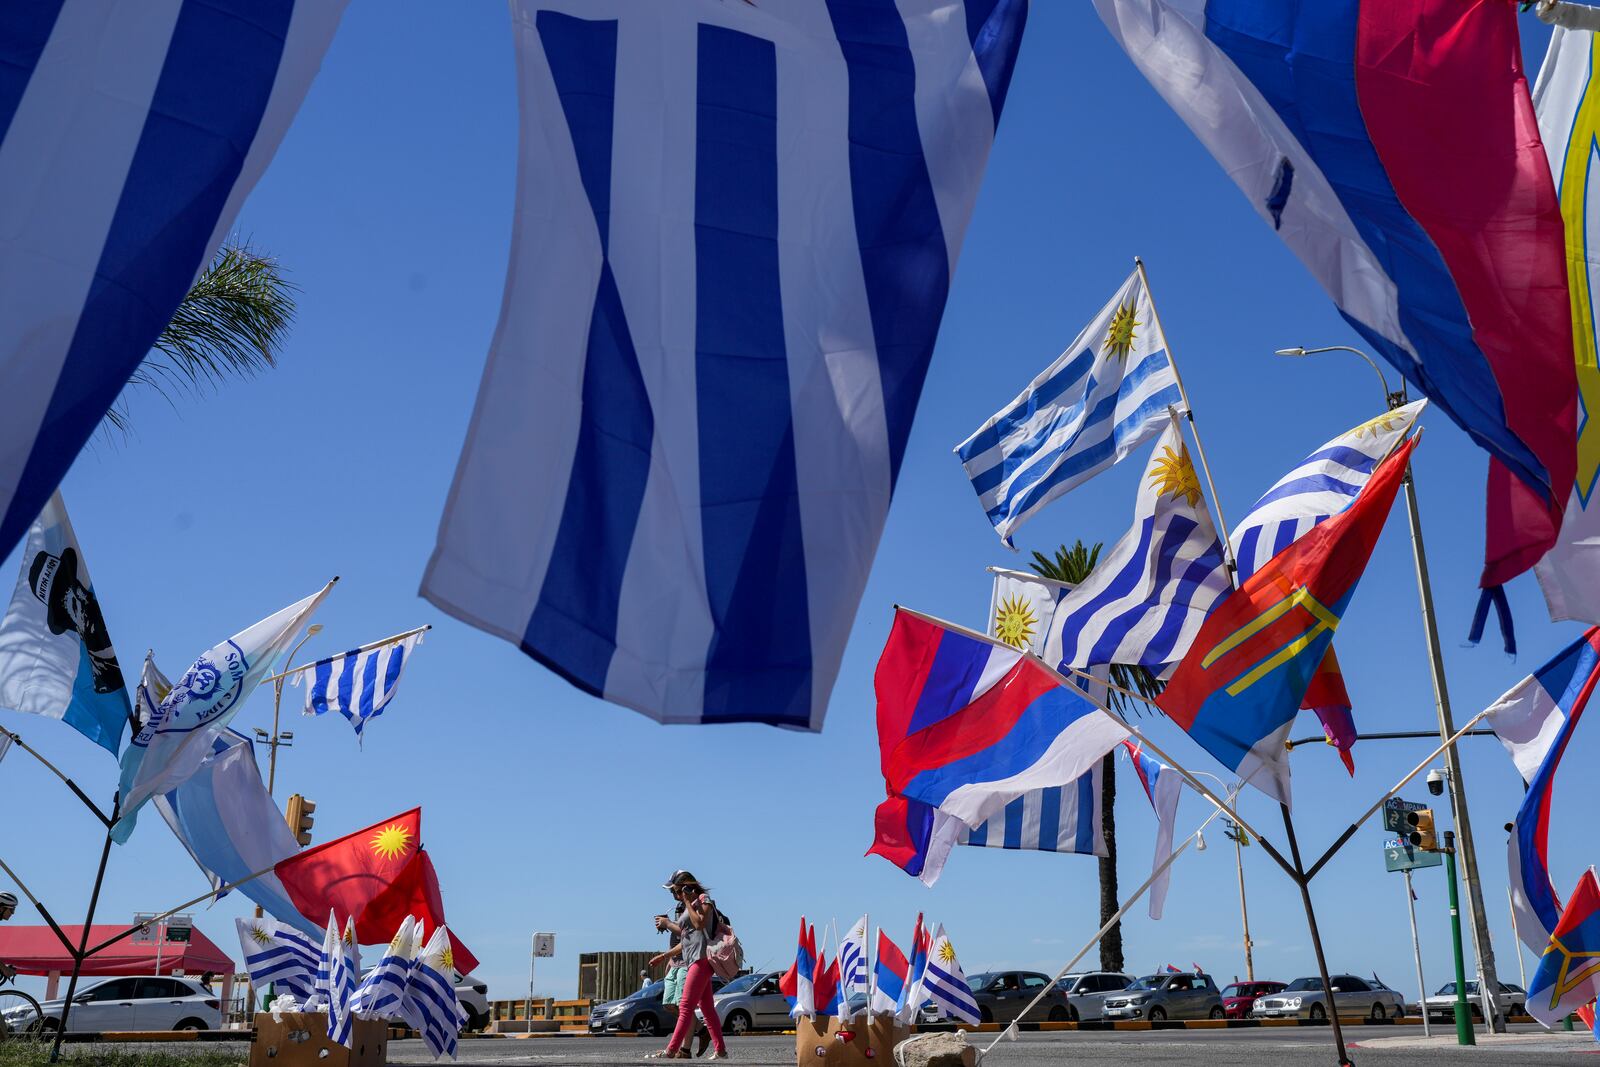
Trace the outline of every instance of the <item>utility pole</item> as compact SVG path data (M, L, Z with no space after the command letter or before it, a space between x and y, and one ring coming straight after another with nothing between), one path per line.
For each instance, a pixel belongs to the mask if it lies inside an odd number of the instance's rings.
M1419 990L1419 1007L1421 1011L1424 1036L1431 1037L1431 1032L1428 1012L1426 1004L1427 993L1423 970L1415 908L1415 897L1412 884L1411 872L1408 867L1403 872L1413 945L1415 966Z
M1242 846L1248 840L1242 827L1231 823L1226 832L1235 845L1243 934L1243 940L1246 968L1246 980L1253 983L1253 942L1250 935L1248 923L1248 915L1242 859Z

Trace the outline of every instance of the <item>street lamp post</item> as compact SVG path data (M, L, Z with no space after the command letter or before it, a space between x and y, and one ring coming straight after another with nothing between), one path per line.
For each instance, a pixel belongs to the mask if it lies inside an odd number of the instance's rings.
M1225 832L1235 845L1236 863L1241 911L1243 945L1245 958L1247 981L1254 982L1252 943L1249 931L1244 875L1242 863L1242 845L1248 841L1245 830L1231 820L1226 820L1228 827ZM1212 779L1226 793L1227 787L1218 776L1205 771L1194 771L1193 773ZM1197 850L1204 850L1204 837L1200 836L1197 846Z
M1466 801L1458 752L1453 744L1444 751L1449 782L1453 821L1461 863L1461 876L1467 891L1467 913L1476 957L1480 991L1483 995L1485 1018L1493 1032L1505 1032L1505 1025L1492 991L1499 988ZM1408 464L1403 483L1428 654L1441 742L1447 742L1455 732L1442 656L1412 470ZM1392 410L1408 402L1403 377L1399 391L1391 391L1381 368L1367 353L1349 346L1338 345L1313 348L1296 347L1277 350L1279 356L1302 357L1332 351L1349 352L1365 361L1379 377L1388 410Z
M276 760L279 747L292 747L293 731L279 731L281 700L286 679L291 670L280 674L274 681L274 706L272 730L270 735L259 727L255 729L256 739L269 745L269 772L268 785L269 795L273 794L275 787ZM312 624L301 639L292 649L286 661L291 663L302 646L323 629L322 624Z

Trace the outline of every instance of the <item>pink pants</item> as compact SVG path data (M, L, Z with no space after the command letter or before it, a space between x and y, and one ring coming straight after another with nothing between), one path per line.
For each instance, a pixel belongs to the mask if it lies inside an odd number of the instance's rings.
M695 1009L700 1010L716 1051L726 1052L721 1025L715 1008L711 980L713 972L709 961L703 959L695 962L688 967L683 984L676 1025L668 1046L668 1053L676 1053L684 1044L695 1027Z

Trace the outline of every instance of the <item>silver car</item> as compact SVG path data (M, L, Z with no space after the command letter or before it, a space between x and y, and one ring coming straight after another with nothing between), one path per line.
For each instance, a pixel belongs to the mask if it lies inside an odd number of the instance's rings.
M112 978L75 993L69 1017L68 1031L195 1031L221 1028L222 1021L219 1000L209 987L192 978L155 976ZM26 1006L6 1011L6 1029L55 1031L60 1028L65 999L54 999L41 1004L42 1019Z
M1374 1019L1401 1018L1405 1012L1403 996L1376 979L1368 980L1345 974L1329 976L1334 1002L1341 1017L1364 1016ZM1259 998L1255 1002L1251 1014L1255 1018L1301 1018L1324 1021L1328 1016L1327 999L1320 976L1298 978L1280 992Z
M1109 994L1103 1000L1103 1018L1110 1020L1145 1020L1157 1022L1169 1019L1221 1019L1226 1016L1220 993L1209 975L1192 972L1154 974L1140 978L1120 992Z
M1066 975L1057 982L1057 987L1067 995L1070 1021L1093 1021L1102 1018L1103 1004L1106 995L1124 990L1134 981L1131 975L1114 972L1088 972Z
M1426 998L1423 1006L1430 1018L1454 1019L1456 984L1450 981L1440 988L1437 993ZM1496 999L1496 1006L1503 1015L1526 1015L1526 993L1519 986L1502 982L1499 984L1500 992ZM1477 1020L1482 1020L1482 1000L1479 994L1480 985L1476 980L1465 983L1466 997L1472 1017Z
M792 1029L789 1003L779 988L782 971L749 973L734 979L713 998L724 1031L735 1034L742 1034L754 1029Z

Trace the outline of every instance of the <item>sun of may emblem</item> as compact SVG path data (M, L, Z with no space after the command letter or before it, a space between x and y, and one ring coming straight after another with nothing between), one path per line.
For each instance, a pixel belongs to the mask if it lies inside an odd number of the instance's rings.
M439 954L439 961L442 965L443 970L454 970L453 948L447 943Z
M1370 435L1375 438L1380 434L1388 432L1401 422L1402 416L1394 411L1390 411L1371 419L1355 428L1354 433L1357 440Z
M951 964L956 958L952 943L946 939L940 945L938 951L938 955L941 962L947 965Z
M399 824L389 824L380 829L371 840L370 846L376 855L384 859L393 859L405 853L411 840L411 835L405 827Z
M258 944L264 946L270 944L271 938L265 929L260 926L252 926L250 930L250 937Z
M1135 319L1135 313L1133 304L1126 304L1118 307L1111 320L1103 346L1103 351L1110 353L1115 358L1122 359L1127 357L1135 340L1135 328L1142 324Z
M1151 481L1162 496L1185 496L1189 506L1193 507L1199 501L1201 494L1197 475L1192 465L1185 445L1181 445L1176 453L1169 447L1163 446L1162 455L1155 460Z
M1021 597L1013 595L1004 599L996 612L994 623L996 637L1006 644L1019 649L1028 649L1035 634L1038 621L1030 604Z

